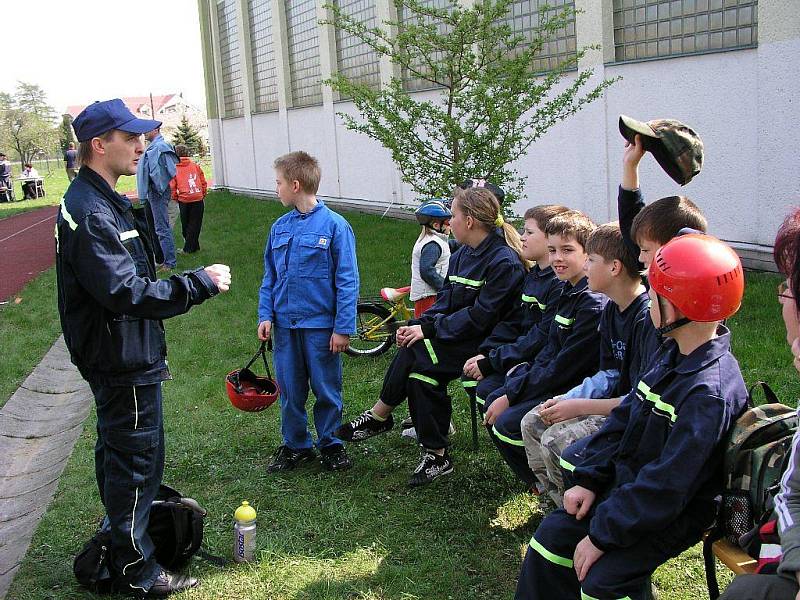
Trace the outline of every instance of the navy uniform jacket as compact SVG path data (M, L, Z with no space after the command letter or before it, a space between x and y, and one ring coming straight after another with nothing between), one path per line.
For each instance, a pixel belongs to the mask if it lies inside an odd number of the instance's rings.
M644 199L640 189L630 191L619 186L618 191L618 213L620 229L625 246L634 258L636 258L639 269L643 271L644 265L637 259L640 253L640 249L637 243L631 238L631 227L634 219L645 205Z
M564 283L558 279L550 266L542 269L536 264L524 280L521 297L517 311L522 313L516 335L506 343L490 345L484 342L479 350L487 356L477 363L483 376L496 372L504 373L512 367L526 361L531 361L546 344L550 327L556 313L557 305ZM502 328L505 323L499 323L491 337L494 338L497 330Z
M592 436L573 474L574 482L597 493L596 507L590 523L589 537L599 549L606 550L630 546L646 535L682 535L697 539L713 520L716 511L714 499L721 491L724 446L721 442L747 405L747 392L738 363L730 352L730 332L720 324L717 338L706 342L687 356L680 355L677 343L669 338L662 344L649 370L638 383L636 388L610 414L602 428Z
M507 245L503 237L492 231L476 249L464 244L451 255L445 284L438 293L435 303L418 319L409 321L410 324L421 324L425 339L435 338L442 342L458 343L465 340L483 340L492 330L503 315L507 314L519 296L525 270L517 253Z
M547 343L531 364L521 366L506 378L504 387L510 406L536 398L548 398L568 390L581 382L584 377L597 371L600 357L600 337L598 329L600 316L608 300L606 296L589 290L587 278L583 277L575 286L565 283L556 305L556 312L549 330Z
M116 193L103 178L87 166L83 166L62 199L56 225L56 267L58 286L58 305L63 333L73 362L88 382L111 386L152 384L169 378L166 362L166 345L162 319L185 313L193 306L218 293L217 288L202 268L164 280L156 279L152 240L143 209L133 209L127 198Z
M654 329L649 314L649 297L647 292L643 292L622 312L614 302L609 302L601 318L601 329L607 332L607 343L603 347L603 353L601 357L600 368L611 368L619 370L619 377L616 387L611 393L609 397L613 397L627 394L638 381L639 371L639 362L636 350L637 345L643 336L643 331L647 328ZM613 365L608 367L603 365Z

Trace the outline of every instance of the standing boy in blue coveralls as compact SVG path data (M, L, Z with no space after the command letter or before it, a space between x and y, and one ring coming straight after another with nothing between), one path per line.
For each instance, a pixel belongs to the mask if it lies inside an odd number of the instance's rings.
M82 167L64 195L56 222L56 267L60 320L71 359L91 387L97 407L96 479L107 516L102 527L112 533L109 565L117 590L142 596L163 596L197 585L197 579L166 571L156 562L153 543L147 532L151 506L162 480L165 451L161 382L172 377L166 365L166 342L162 319L179 315L229 287L231 273L226 265L212 265L159 281L156 275L153 251L155 242L142 208L134 208L126 197L113 191L119 176L134 174L143 152L141 134L161 124L155 121L137 119L119 99L91 104L73 121Z
M264 275L260 291L258 337L263 340L273 339L275 368L280 391L282 441L267 468L269 472L286 471L315 458L312 436L308 430L306 404L310 385L315 396L314 419L323 467L331 471L348 469L351 465L342 442L334 433L341 423L342 407L342 369L340 353L348 348L350 336L354 334L359 286L354 234L347 221L315 197L322 174L316 159L301 151L287 154L275 160L277 194L282 204L293 209L273 224L267 241L264 258Z
M524 363L507 374L503 386L486 395L485 423L491 438L514 473L530 488L537 480L528 465L521 430L521 419L536 405L575 386L598 369L600 350L599 320L607 300L607 296L590 291L583 267L587 257L585 249L588 238L596 226L583 212L572 210L551 218L546 228L551 265L557 277L565 283L556 305L556 314L550 327L547 344L530 363Z
M522 568L515 597L519 600L580 597L594 599L641 598L649 591L648 578L659 565L697 542L716 516L715 498L722 488L723 439L746 406L747 392L737 362L730 352L730 332L719 323L739 310L744 287L744 276L737 254L719 240L702 234L690 234L674 239L658 250L649 270L652 321L666 339L637 387L609 416L603 427L592 436L570 479L576 484L564 494L564 508L548 515L532 537Z

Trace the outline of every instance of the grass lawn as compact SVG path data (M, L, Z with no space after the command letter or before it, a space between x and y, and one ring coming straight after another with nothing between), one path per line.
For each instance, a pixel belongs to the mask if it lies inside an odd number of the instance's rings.
M167 323L170 365L175 379L164 385L164 406L168 448L165 480L209 508L205 545L214 553L231 556L233 511L244 498L259 510L257 563L218 569L197 559L191 567L203 585L179 597L198 599L462 599L511 598L524 547L542 516L536 501L520 489L484 434L479 452L470 450L469 411L464 393L453 387L456 433L454 437L455 474L425 489L410 491L405 483L418 458L417 449L394 432L349 449L356 466L346 474L332 475L315 466L282 476L268 475L264 468L280 439L277 406L259 414L243 414L230 407L223 385L225 373L243 364L255 350L256 309L264 239L273 220L285 211L279 205L215 192L208 198L200 255L178 257L181 269L219 261L232 266L233 286L231 292ZM56 498L41 523L8 598L17 600L86 598L71 574L71 558L93 531L103 513L94 484L93 455L95 418L92 412L62 478ZM745 308L731 321L736 349L747 380L767 379L784 399L794 404L798 387L775 296L776 275L749 275ZM381 286L407 284L411 249L418 229L411 223L348 212L346 216L356 232L363 293L374 294ZM0 322L16 333L4 346L6 355L33 343L32 323L53 333L57 328L51 273L46 273L22 293L44 307L35 321L24 321L20 304L0 309ZM654 579L663 600L696 599L706 595L699 546L661 567ZM352 417L374 402L392 352L377 359L345 359L345 417Z
M58 205L69 184L63 161L51 161L49 174L45 161L36 161L34 166L44 180L43 184L47 195L42 198L20 201L23 197L21 186L17 178L20 172L19 161L12 163L12 172L14 179L14 185L17 201L12 203L0 203L0 219L16 214L27 212L45 206ZM134 176L120 177L116 190L121 193L135 192L136 184ZM207 179L211 180L211 160L209 156L199 161Z

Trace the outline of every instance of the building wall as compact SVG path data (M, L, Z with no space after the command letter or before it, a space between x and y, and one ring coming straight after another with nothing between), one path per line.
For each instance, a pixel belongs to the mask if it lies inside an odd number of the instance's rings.
M647 156L641 167L642 188L649 200L681 192L696 201L708 216L712 232L735 244L744 257L766 264L774 234L787 210L800 203L800 176L793 139L800 91L800 15L780 0L761 0L758 4L758 42L756 47L651 60L615 62L613 8L626 6L622 0L575 0L576 7L584 11L576 20L577 45L602 44L602 49L588 52L579 68L592 68L595 79L622 76L600 99L566 121L555 125L519 162L519 171L527 175L526 199L514 207L519 214L534 203L557 202L581 209L600 222L616 218L616 199L624 141L616 128L620 112L644 120L668 116L689 123L701 136L705 145L704 171L684 188L679 188ZM319 195L333 202L379 212L418 202L408 185L403 184L387 150L365 136L346 130L338 113L354 114L352 103L335 100L330 88L323 87L323 104L293 109L285 28L273 25L279 98L277 111L252 114L253 82L249 82L243 117L224 118L220 57L215 45L215 11L218 0L199 0L203 30L211 141L215 156L216 185L256 195L274 195L274 177L271 166L277 155L303 148L319 158L324 173ZM320 66L323 80L336 68L336 38L330 26L319 26ZM241 34L241 64L246 84L251 71L247 35ZM249 0L236 0L239 31L247 33ZM271 0L273 18L283 18L287 0ZM381 62L381 80L386 82L393 73L387 61ZM392 14L387 0L376 0L379 14ZM320 19L327 15L317 0ZM433 98L437 92L418 92Z

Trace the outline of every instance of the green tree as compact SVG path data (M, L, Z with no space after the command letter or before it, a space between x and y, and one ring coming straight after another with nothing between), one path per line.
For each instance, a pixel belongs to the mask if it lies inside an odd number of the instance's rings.
M573 70L589 48L582 48L546 73L537 73L533 66L543 44L575 19L575 9L543 7L539 14L538 25L530 38L514 33L505 20L513 0L478 0L470 7L435 8L429 0L395 0L398 15L405 18L386 21L379 27L369 27L331 3L325 5L332 18L324 24L332 24L358 38L380 56L388 58L398 72L421 80L438 92L433 100L429 94L414 94L405 89L401 77L395 77L379 91L336 72L326 83L353 102L361 118L339 113L346 127L375 139L389 150L404 179L419 195L447 196L455 184L469 177L482 177L502 184L511 203L521 198L526 177L514 170L513 163L551 127L599 97L614 80L590 84L591 70L577 71L569 81L564 80L565 73Z
M204 157L206 153L206 148L202 138L197 130L189 121L186 115L184 114L172 137L172 145L183 144L187 146L191 155L197 154Z
M32 162L34 158L51 156L58 147L58 131L55 125L55 110L46 102L46 94L38 85L19 82L14 94L0 93L0 130L4 131L3 143L11 146L16 152L21 164Z
M72 125L72 116L68 114L64 114L59 128L59 143L60 147L63 152L67 150L70 143L74 143L77 144L77 140Z

